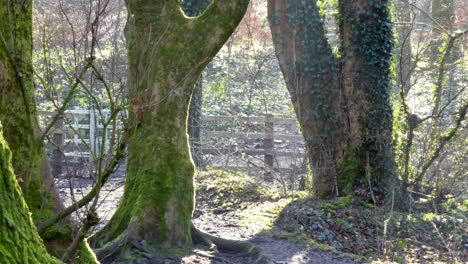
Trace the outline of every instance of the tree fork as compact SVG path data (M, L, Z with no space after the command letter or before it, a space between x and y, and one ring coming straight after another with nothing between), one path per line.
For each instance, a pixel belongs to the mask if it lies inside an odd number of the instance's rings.
M123 249L130 247L143 252L148 251L174 249L188 250L192 245L190 226L194 203L194 188L193 184L194 166L191 160L187 134L187 121L190 98L195 84L203 69L216 54L234 30L246 11L249 1L245 0L235 1L215 0L201 16L193 18L186 17L181 11L178 1L135 1L127 0L126 4L129 13L126 30L130 70L130 100L136 106L130 116L133 133L128 145L127 178L123 198L116 212L106 227L95 235L96 248L103 249L115 247L113 254L118 257ZM145 240L145 246L140 242Z

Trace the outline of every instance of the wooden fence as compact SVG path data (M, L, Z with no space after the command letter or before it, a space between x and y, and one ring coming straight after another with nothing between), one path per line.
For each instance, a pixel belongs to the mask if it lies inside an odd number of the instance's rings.
M64 167L78 168L93 163L93 153L98 153L102 144L106 145L106 151L109 144L109 137L103 141L102 137L104 128L102 119L107 120L110 116L110 111L102 111L102 115L98 115L95 111L89 110L67 110L63 117L58 119L54 126L46 143L47 150L49 155L49 160L52 166L55 175L61 174ZM48 125L57 112L49 111L39 111L39 119L42 126ZM111 127L107 132L112 133Z
M271 181L275 173L288 173L298 174L304 172L304 145L303 138L297 127L297 119L289 117L278 117L270 115L252 117L240 116L204 116L201 129L201 136L199 144L194 144L201 146L199 150L195 149L191 155L200 155L206 159L207 155L211 155L217 158L217 162L210 164L207 162L201 162L205 165L246 172L251 175L253 171L262 172L266 181ZM216 128L218 123L224 123L225 129L210 130L215 126ZM225 144L216 144L217 140ZM235 142L234 146L229 142Z
M272 180L273 173L291 171L291 167L284 161L288 159L295 160L300 160L301 165L294 166L294 168L301 167L304 155L303 139L297 128L296 119L288 117L276 117L272 115L250 117L240 116L218 116L211 115L203 117L200 129L200 138L191 138L192 142L197 140L197 144L192 144L192 155L201 161L201 166L221 167L250 173L253 170L262 171L266 180ZM62 174L64 166L77 167L92 163L93 159L91 153L96 153L103 142L101 135L103 127L93 110L70 110L56 123L47 143L47 148L55 174ZM43 124L46 125L56 113L54 112L41 111L39 114ZM110 112L103 112L105 116L109 116ZM253 160L248 159L253 156Z

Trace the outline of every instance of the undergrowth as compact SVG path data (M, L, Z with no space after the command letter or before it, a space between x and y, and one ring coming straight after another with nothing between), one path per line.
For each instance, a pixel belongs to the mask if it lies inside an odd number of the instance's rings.
M429 263L436 262L465 263L468 259L467 249L468 245L467 227L466 223L468 204L457 204L452 201L452 205L442 214L421 210L409 213L396 212L383 208L375 207L355 197L349 196L329 201L315 201L308 199L297 199L285 208L276 223L282 230L300 235L305 234L314 241L327 246L334 250L364 256L367 260L382 261L389 261L401 263L413 263L418 262Z
M234 210L241 220L240 227L257 230L276 237L286 239L325 251L340 252L355 259L378 262L417 263L432 263L437 262L464 263L468 261L468 247L467 220L468 203L449 198L437 213L433 213L430 206L420 204L411 211L405 213L375 206L359 197L350 195L326 201L311 200L303 193L299 193L293 198L282 197L276 190L263 187L253 178L241 173L216 170L200 171L197 176L197 202L215 213L222 213Z

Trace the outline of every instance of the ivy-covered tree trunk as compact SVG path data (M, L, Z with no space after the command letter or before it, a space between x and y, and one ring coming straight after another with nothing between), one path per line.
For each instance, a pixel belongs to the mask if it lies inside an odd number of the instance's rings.
M127 174L124 196L119 207L107 226L96 236L97 246L102 247L98 252L106 252L110 249L119 248L113 255L118 255L128 249L135 249L152 252L157 249L180 248L189 248L192 244L190 232L191 217L194 205L194 166L191 159L187 135L187 120L189 104L193 88L201 72L230 36L242 18L248 5L248 0L233 1L227 0L215 0L202 15L194 18L187 18L181 11L178 1L133 1L127 0L128 17L126 32L130 70L130 99L132 103L131 112L134 128L128 147Z
M11 165L12 155L3 136L2 126L0 122L0 263L20 263L60 263L48 254L36 229L31 218L30 214L15 176Z
M269 0L269 19L276 51L303 133L309 155L310 164L314 177L313 187L316 195L321 198L350 193L355 187L364 189L372 195L377 193L384 195L388 187L389 180L394 178L394 163L391 143L392 121L392 112L389 101L389 86L388 77L393 39L387 1L382 0L378 1L363 0L338 2L339 16L339 30L341 49L341 58L335 60L326 37L323 23L316 1L305 1L293 0L289 1Z
M341 109L339 77L337 63L333 56L332 51L325 34L325 29L315 1L282 1L270 0L268 4L269 19L277 56L286 82L297 117L301 126L313 175L313 183L315 194L319 197L324 198L337 193L338 166L342 158L343 118Z
M353 173L357 178L348 184L358 185L376 195L383 196L393 192L395 186L396 172L392 142L392 109L390 103L390 96L389 73L392 55L393 41L392 24L388 8L389 0L360 0L351 2L343 0L339 1L341 46L342 50L342 65L341 69L343 81L343 93L346 99L347 108L346 115L349 121L349 145L354 151L353 155L356 159L356 167Z
M23 191L26 202L31 210L33 219L36 224L52 216L52 214L62 208L61 203L55 188L52 176L49 170L44 147L37 122L34 89L32 79L32 1L16 0L0 0L0 120L3 124L4 135L13 153L13 166L20 185Z

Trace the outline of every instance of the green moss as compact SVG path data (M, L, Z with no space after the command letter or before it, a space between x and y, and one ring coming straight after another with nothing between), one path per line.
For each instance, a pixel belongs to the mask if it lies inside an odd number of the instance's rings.
M7 47L0 45L0 103L0 120L4 126L4 135L13 153L12 161L14 169L35 223L38 223L52 216L55 204L54 197L49 191L50 186L45 185L43 175L43 162L45 158L44 145L37 129L34 87L32 80L32 1L9 1L9 9L6 4L0 8L0 35L5 36L4 43L15 43ZM15 38L12 42L10 38Z
M337 198L336 202L336 206L340 209L344 209L350 207L352 205L353 199L353 195L351 194L348 195L344 197L341 197Z
M191 160L187 135L187 114L192 90L203 68L222 46L236 27L247 7L248 0L242 1L219 1L210 6L206 12L198 18L188 19L181 13L179 1L147 1L143 4L136 1L128 1L127 6L129 14L126 30L129 57L130 79L130 99L132 103L140 101L143 107L135 112L131 111L132 135L128 145L127 173L124 195L118 209L106 227L96 235L98 246L122 238L123 234L131 236L133 240L146 242L148 249L172 249L184 251L191 247L190 224L194 206L194 166ZM125 254L120 248L118 254Z
M361 163L354 147L350 143L346 150L344 158L338 166L339 177L338 180L338 188L340 194L346 194L351 192L356 182L363 174L361 170Z
M47 252L36 230L16 179L11 165L12 155L3 136L3 132L0 125L0 223L0 258L3 263L59 263L59 261L50 256Z
M88 244L87 239L84 239L81 243L78 249L77 259L73 263L80 264L98 264L99 262L91 249Z

